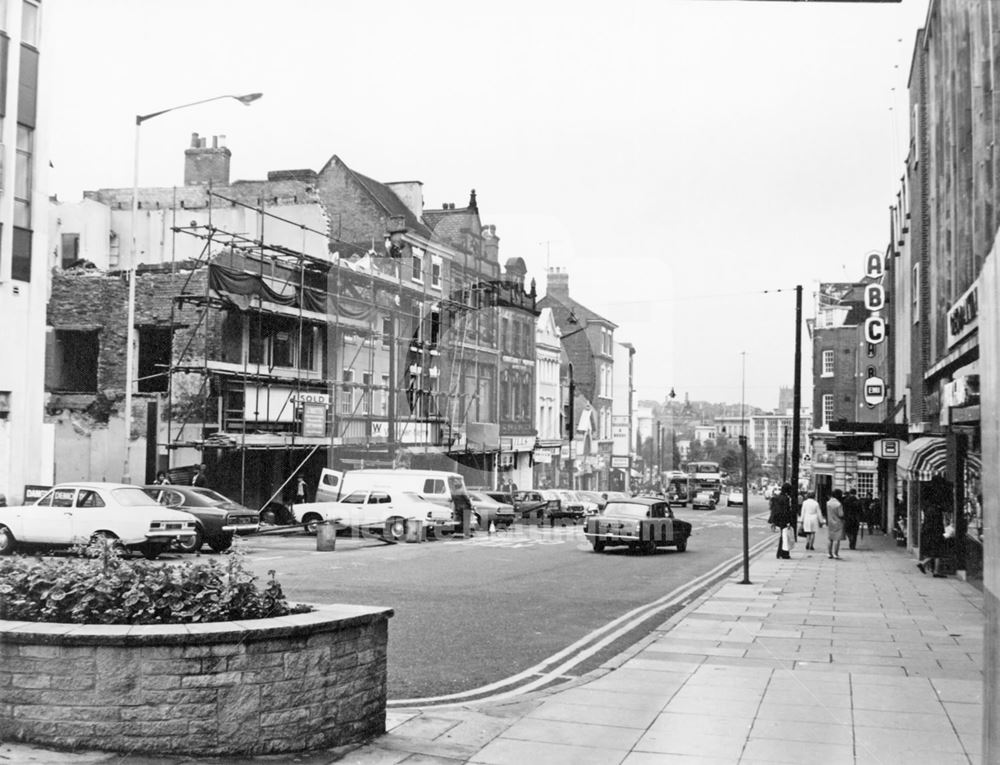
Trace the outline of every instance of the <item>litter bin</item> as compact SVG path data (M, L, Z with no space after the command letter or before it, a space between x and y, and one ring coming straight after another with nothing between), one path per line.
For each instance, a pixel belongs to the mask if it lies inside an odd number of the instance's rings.
M317 524L316 543L316 551L332 551L335 549L337 526L337 522L333 520L329 520Z
M423 521L419 519L415 519L411 518L406 521L405 540L408 543L419 543L425 541L425 527Z

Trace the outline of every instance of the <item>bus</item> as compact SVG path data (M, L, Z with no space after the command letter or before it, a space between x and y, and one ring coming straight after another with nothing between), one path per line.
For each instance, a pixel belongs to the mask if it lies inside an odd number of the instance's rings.
M717 502L721 498L723 476L718 462L706 461L692 461L687 464L689 494L691 498L701 491L710 491Z

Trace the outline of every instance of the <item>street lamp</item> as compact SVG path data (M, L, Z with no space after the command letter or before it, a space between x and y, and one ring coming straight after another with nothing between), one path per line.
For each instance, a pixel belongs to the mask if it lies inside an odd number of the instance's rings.
M126 338L126 365L124 435L124 455L122 483L131 483L130 450L130 438L132 422L132 389L135 383L134 364L134 344L133 335L135 319L135 289L137 270L137 234L138 190L140 129L143 122L170 112L219 100L234 99L247 106L262 97L263 93L252 93L241 95L227 94L180 105L142 115L136 115L135 124L133 179L131 215L130 224L131 230L130 261L128 271L128 292Z
M570 489L575 491L575 465L573 451L573 445L576 427L575 418L575 392L574 371L572 362L568 362L569 383L568 390L568 421L566 425L568 440L568 456L567 460L570 473ZM586 325L565 334L560 334L560 341L586 330ZM571 310L568 319L569 324L578 324L579 322L574 312Z

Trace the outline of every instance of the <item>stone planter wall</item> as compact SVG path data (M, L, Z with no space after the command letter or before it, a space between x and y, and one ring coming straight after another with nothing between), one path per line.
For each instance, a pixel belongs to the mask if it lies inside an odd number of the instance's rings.
M385 731L387 625L391 609L331 605L310 613L267 619L198 625L126 626L55 624L0 621L0 738L62 748L88 748L130 753L217 755L252 755L338 746L363 741Z

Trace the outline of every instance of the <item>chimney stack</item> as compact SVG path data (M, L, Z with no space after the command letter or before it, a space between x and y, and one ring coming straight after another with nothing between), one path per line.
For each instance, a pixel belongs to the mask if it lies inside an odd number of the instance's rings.
M568 272L556 267L547 270L546 294L551 296L557 300L569 298Z
M422 187L422 182L418 181L406 181L402 182L391 182L385 184L404 204L419 221L422 218L424 205Z
M482 228L481 234L483 242L483 256L487 259L493 262L499 262L499 239L496 235L496 225L487 225Z
M199 133L192 133L190 148L185 150L185 159L184 182L185 186L208 185L229 185L231 151L225 146L225 136L213 136L211 148L206 146L206 139L199 137Z

